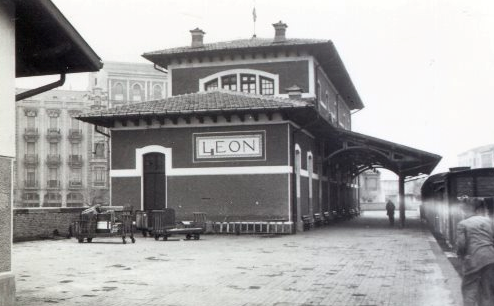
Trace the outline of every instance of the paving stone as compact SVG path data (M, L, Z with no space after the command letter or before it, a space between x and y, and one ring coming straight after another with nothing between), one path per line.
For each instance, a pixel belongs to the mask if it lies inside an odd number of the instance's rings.
M93 243L78 244L75 240L39 241L16 243L13 248L13 270L17 277L17 306L60 305L124 306L139 305L194 305L257 306L261 305L294 306L310 305L411 306L460 305L460 279L429 233L412 212L405 229L388 227L385 212L367 212L359 218L295 235L272 238L261 236L202 236L200 241L156 241L152 238L138 238L135 244L120 244L118 238L94 239Z

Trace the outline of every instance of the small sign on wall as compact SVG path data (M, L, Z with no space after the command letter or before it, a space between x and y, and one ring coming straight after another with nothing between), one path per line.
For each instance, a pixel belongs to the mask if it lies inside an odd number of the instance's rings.
M224 161L239 160L246 161L265 160L265 131L239 131L235 132L201 133L193 133L194 155L194 162L218 161Z

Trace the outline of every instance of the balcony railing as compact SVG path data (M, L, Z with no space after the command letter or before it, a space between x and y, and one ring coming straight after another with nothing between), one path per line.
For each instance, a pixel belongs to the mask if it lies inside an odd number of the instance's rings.
M39 136L38 129L36 128L25 128L24 137L27 142L33 142L38 140Z
M47 183L47 188L60 188L60 181L58 180L48 180Z
M47 136L46 136L48 141L51 142L59 142L61 138L61 134L60 129L56 128L48 128L47 131Z
M69 166L74 167L82 167L83 162L82 159L82 155L69 155L69 157L68 162Z
M39 161L38 159L38 155L36 154L25 154L24 157L24 163L26 167L35 167L37 166Z
M82 139L82 130L80 129L69 129L69 133L68 137L71 142L80 142Z
M70 180L69 183L69 188L72 189L78 189L82 188L83 185L81 180Z
M94 181L93 184L94 187L104 187L106 186L106 182L104 181Z
M49 154L48 153L46 162L49 168L50 167L56 167L60 166L61 162L61 160L60 155L56 154Z

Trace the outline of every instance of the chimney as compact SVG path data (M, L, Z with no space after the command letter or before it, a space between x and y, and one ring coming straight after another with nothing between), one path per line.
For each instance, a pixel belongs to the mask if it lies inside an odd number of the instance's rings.
M275 33L274 42L282 42L286 41L286 29L288 26L284 23L282 21L278 21L280 22L273 24L273 26L275 29Z
M294 85L290 87L285 89L288 94L288 97L291 99L300 99L302 98L302 94L303 90L299 87L296 85Z
M203 40L204 34L207 34L204 31L198 28L191 30L190 31L190 32L192 36L192 40L191 47L194 48L198 48L203 47Z

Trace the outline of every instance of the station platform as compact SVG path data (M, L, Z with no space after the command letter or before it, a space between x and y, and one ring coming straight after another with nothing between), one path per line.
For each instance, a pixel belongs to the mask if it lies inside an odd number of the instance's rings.
M460 278L435 240L413 211L407 211L407 228L389 227L385 211L369 211L357 218L294 235L203 235L200 240L182 240L156 241L152 238L137 237L136 243L123 245L118 238L99 239L93 242L80 244L75 240L50 240L15 243L13 250L13 270L16 276L17 306L52 305L144 305L194 305L230 305L248 306L263 305L292 306L311 305L410 306L461 305Z

